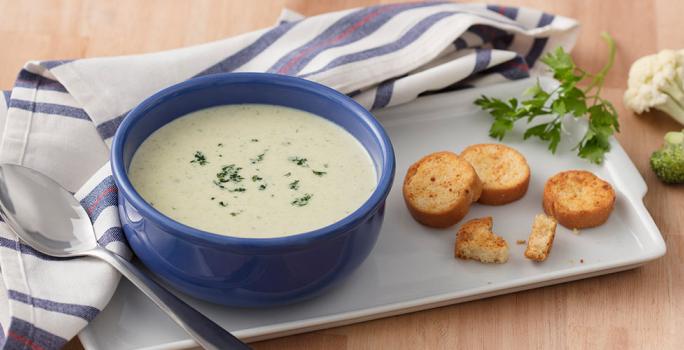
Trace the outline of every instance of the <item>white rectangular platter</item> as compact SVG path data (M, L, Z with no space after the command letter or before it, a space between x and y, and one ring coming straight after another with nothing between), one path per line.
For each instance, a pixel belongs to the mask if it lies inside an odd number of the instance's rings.
M505 97L517 96L534 82L526 80L516 82L420 98L409 104L381 111L377 115L392 139L397 156L397 172L393 188L388 198L384 225L376 247L364 264L349 278L330 292L314 300L285 307L255 310L227 308L184 297L191 304L243 340L254 341L347 324L477 299L629 269L662 256L665 252L665 243L642 201L647 188L636 168L616 141L604 164L598 167L576 157L571 149L582 134L582 125L568 121L565 139L556 155L552 155L543 144L535 140L521 141L521 129L517 129L504 141L523 153L529 162L532 174L528 192L521 200L505 206L474 205L465 220L485 216L494 216L494 231L508 240L511 257L505 265L489 265L455 259L453 255L456 227L442 230L432 229L417 224L407 212L401 194L403 177L409 165L424 155L439 150L460 151L469 144L496 142L487 136L491 117L477 109L471 102L481 94ZM524 245L517 245L515 241L527 239L534 215L542 212L541 199L544 184L547 178L560 171L570 169L589 169L612 184L618 194L615 209L607 224L575 234L559 225L552 254L544 263L536 263L523 258ZM183 349L193 347L194 343L170 320L128 282L122 280L110 304L79 336L87 350L131 349Z

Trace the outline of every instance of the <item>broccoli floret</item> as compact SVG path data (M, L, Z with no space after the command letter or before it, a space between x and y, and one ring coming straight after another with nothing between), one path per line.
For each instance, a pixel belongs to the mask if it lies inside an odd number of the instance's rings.
M673 184L677 184L684 183L684 130L680 132L668 132L664 138L665 142L661 149L657 150L651 155L650 162L652 169L660 180L666 183Z

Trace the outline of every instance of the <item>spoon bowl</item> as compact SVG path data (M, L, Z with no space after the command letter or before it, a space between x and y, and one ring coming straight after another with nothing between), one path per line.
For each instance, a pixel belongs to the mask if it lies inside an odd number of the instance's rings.
M10 164L0 164L0 215L18 237L33 248L45 254L56 257L67 257L90 256L99 258L109 263L134 284L184 329L188 332L199 345L206 349L250 349L244 343L171 293L129 262L99 245L88 213L72 195L54 180L39 172L22 166Z
M47 255L58 257L68 257L80 255L84 252L98 247L97 241L90 219L85 210L73 196L52 179L32 169L17 165L9 164L0 164L0 215L20 238L35 249Z

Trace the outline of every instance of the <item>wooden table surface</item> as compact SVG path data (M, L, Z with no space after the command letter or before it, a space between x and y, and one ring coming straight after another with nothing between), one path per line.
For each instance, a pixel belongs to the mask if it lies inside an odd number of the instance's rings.
M625 272L426 311L252 344L257 349L321 349L520 348L578 349L582 348L621 349L629 348L684 349L684 186L663 186L648 167L648 156L660 145L664 132L682 128L662 113L652 113L637 117L623 107L622 97L630 64L639 57L662 49L684 47L684 31L681 26L684 0L603 1L579 0L552 1L538 0L500 0L505 5L536 7L548 12L578 19L582 25L582 31L573 54L580 66L596 71L606 57L605 47L599 38L599 32L605 30L614 36L618 44L617 60L608 78L605 92L619 110L622 130L618 138L646 180L649 188L645 203L667 242L666 256L643 267ZM71 58L140 53L173 48L210 41L268 26L275 22L282 8L287 7L307 15L376 3L371 0L289 0L259 1L123 0L118 1L96 0L34 0L28 1L0 0L0 89L10 88L19 69L26 60ZM82 349L77 340L68 343L67 349Z

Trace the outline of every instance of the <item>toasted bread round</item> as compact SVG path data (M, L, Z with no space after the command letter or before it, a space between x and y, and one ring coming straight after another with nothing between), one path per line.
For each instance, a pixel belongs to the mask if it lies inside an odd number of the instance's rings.
M468 212L470 205L479 198L482 188L481 182L472 166L455 153L445 151L433 153L424 157L417 162L410 166L404 179L403 192L404 199L411 214L418 222L428 226L441 228L452 226L462 219Z
M494 205L501 205L509 203L519 199L524 196L528 188L530 177L530 169L524 156L514 149L505 145L497 144L478 144L467 147L460 155L473 166L477 173L483 184L482 193L478 201L483 204Z
M589 171L577 170L560 172L547 180L544 190L543 199L543 206L546 213L555 218L563 226L573 229L588 228L598 226L604 223L608 218L613 209L616 197L612 186Z

